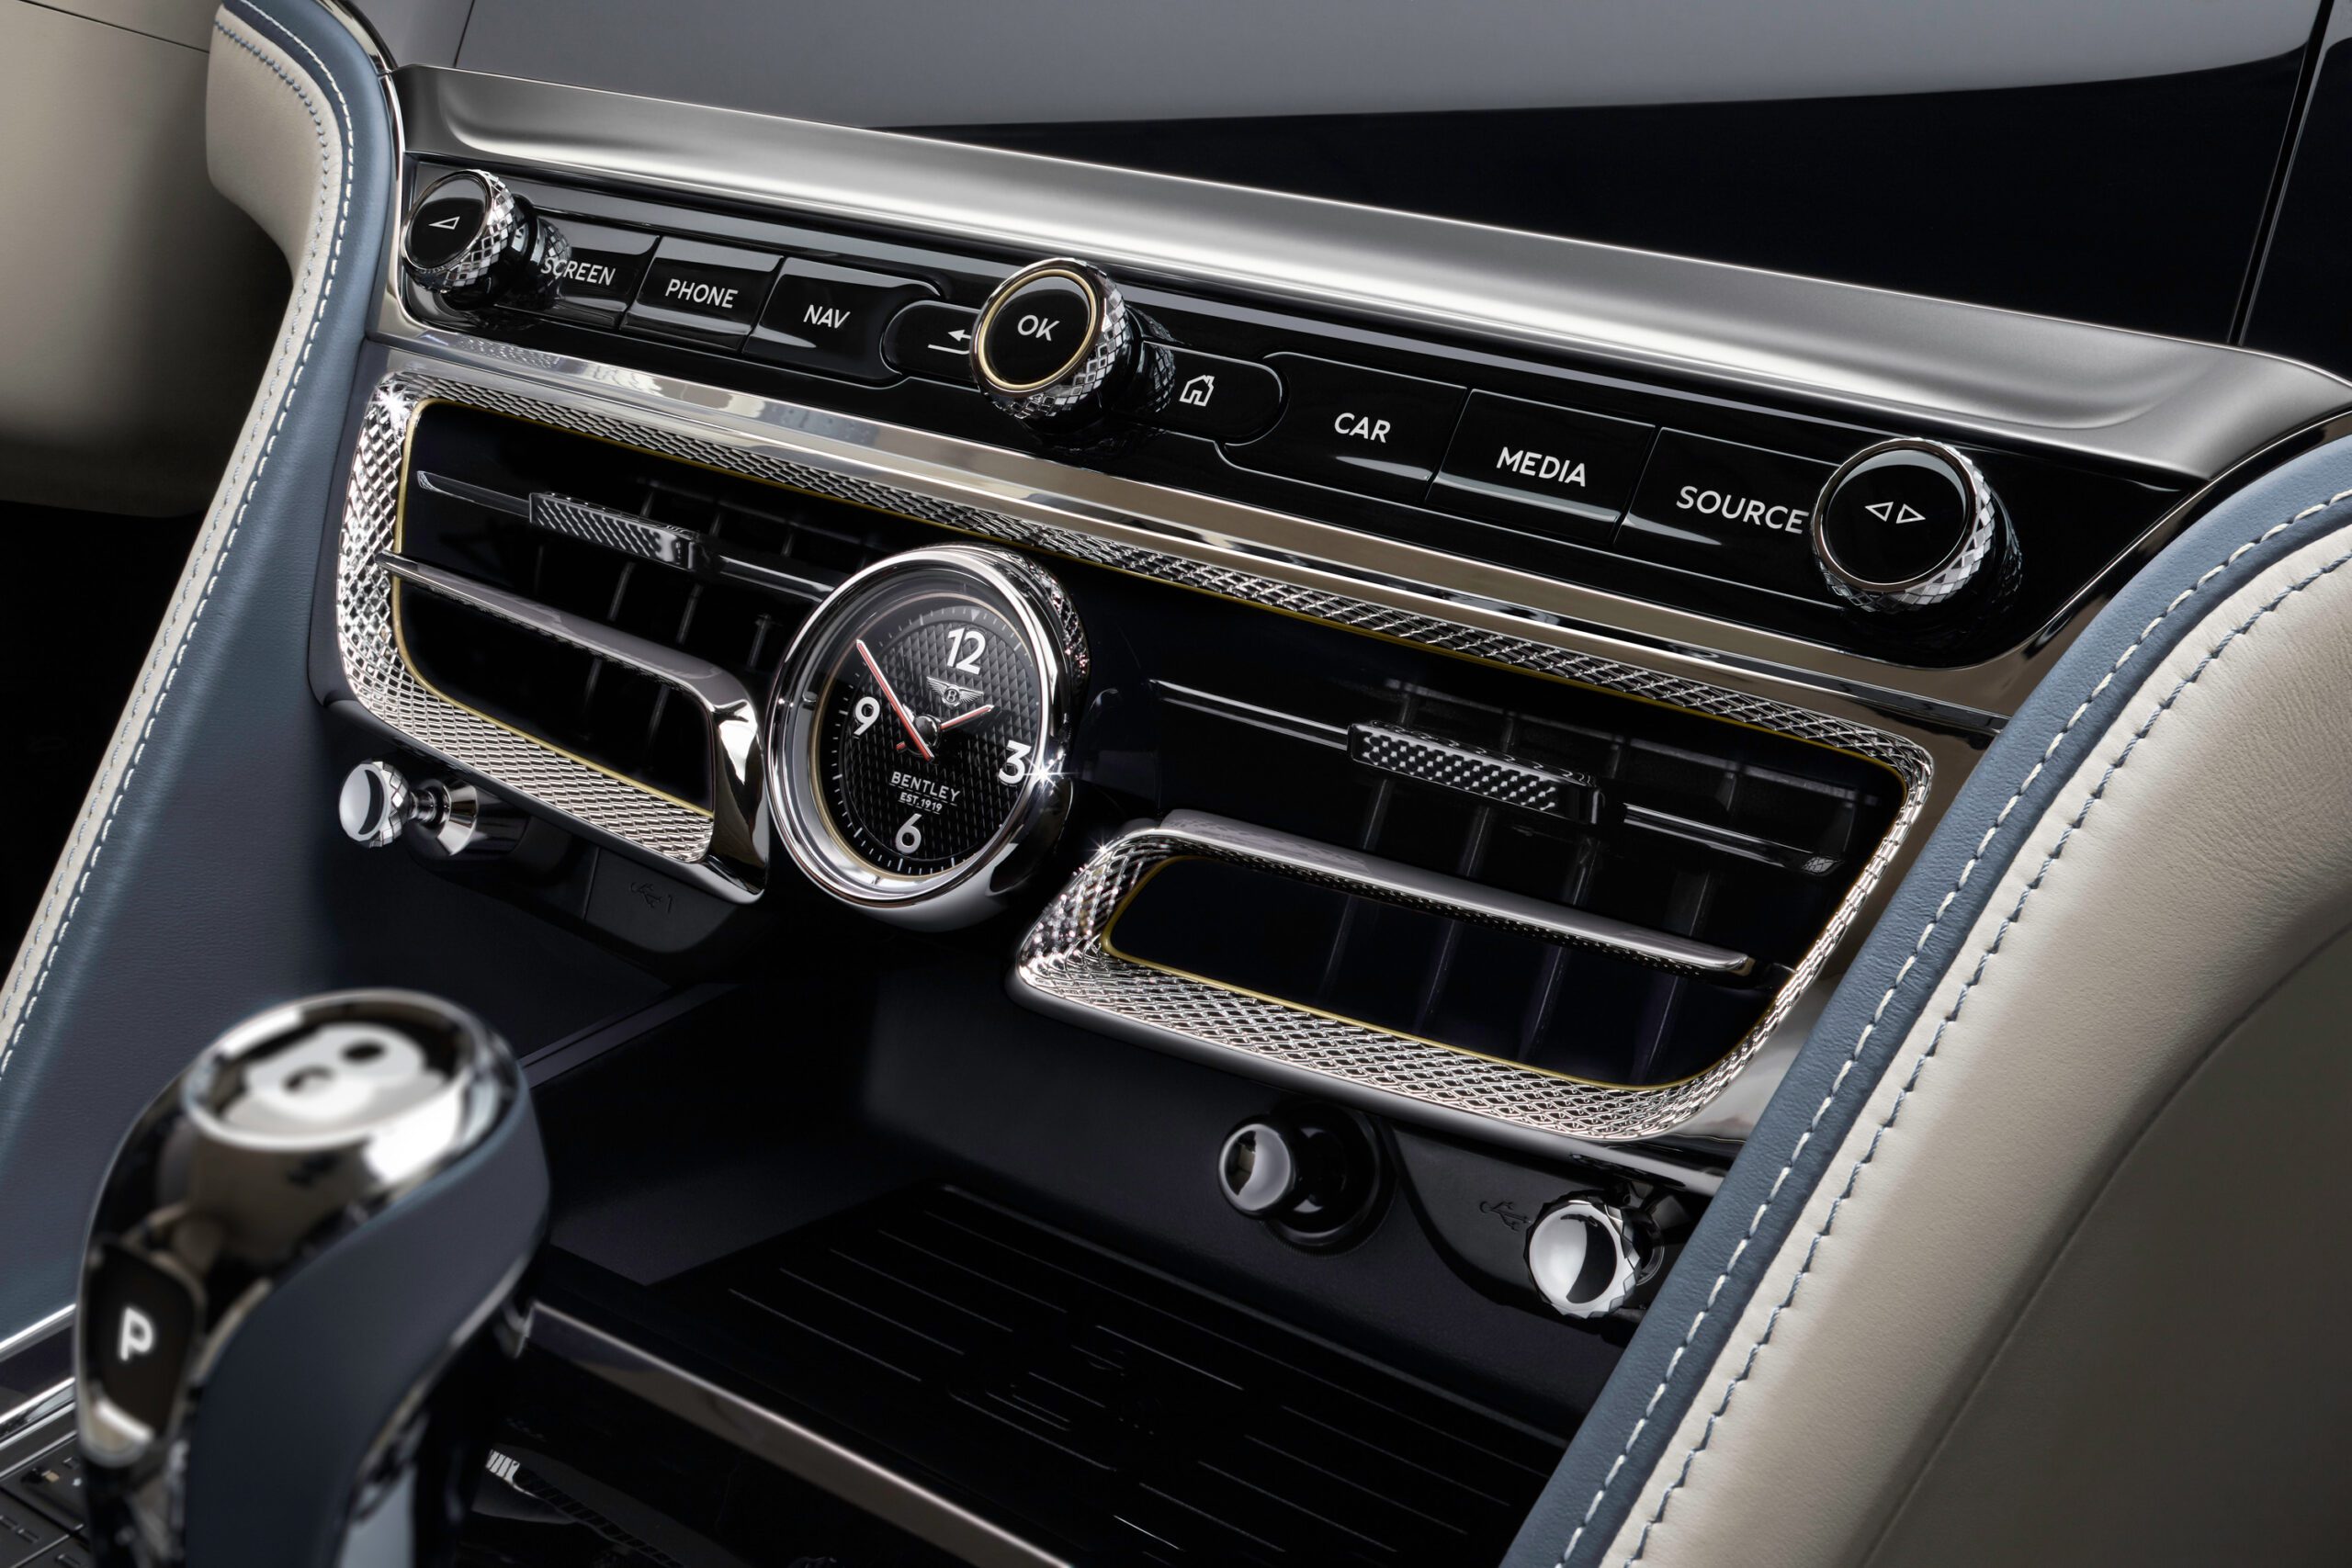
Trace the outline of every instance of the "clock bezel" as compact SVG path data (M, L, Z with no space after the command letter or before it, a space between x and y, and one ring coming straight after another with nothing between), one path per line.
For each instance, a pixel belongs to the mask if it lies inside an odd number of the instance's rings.
M825 893L866 913L919 929L945 930L985 919L1036 873L1057 839L1069 805L1067 757L1088 669L1084 635L1066 592L1048 572L1011 550L956 543L906 551L875 562L846 580L811 612L788 648L769 694L765 740L770 815L789 858ZM844 646L924 576L941 574L961 579L961 590L1002 616L1020 633L1037 687L1040 716L1031 766L1002 823L982 847L953 865L922 874L894 873L865 858L839 830L823 798L817 748L826 694L837 671L816 667L826 651Z

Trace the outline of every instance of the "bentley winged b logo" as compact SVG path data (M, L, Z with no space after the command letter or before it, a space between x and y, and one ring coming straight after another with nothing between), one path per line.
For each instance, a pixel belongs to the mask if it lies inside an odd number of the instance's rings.
M940 705L944 716L961 712L984 698L986 694L980 689L946 681L935 676L925 675L924 679L928 688Z

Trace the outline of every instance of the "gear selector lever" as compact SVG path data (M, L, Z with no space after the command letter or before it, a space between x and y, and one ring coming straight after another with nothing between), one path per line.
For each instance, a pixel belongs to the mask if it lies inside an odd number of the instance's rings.
M527 1094L508 1048L470 1013L416 992L351 991L311 998L254 1016L213 1042L141 1117L119 1152L95 1212L76 1322L77 1407L96 1551L104 1568L406 1568L447 1560L469 1481L482 1459L472 1404L514 1337L516 1290L546 1225L548 1177Z

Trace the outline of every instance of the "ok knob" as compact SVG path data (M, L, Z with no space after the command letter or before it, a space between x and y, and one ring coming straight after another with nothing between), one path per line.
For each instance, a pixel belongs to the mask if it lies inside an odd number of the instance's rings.
M974 324L973 365L978 382L995 402L1012 415L1048 431L1069 431L1091 423L1112 404L1134 374L1139 338L1132 313L1113 281L1098 268L1080 261L1058 257L1036 263L1010 276L989 296Z
M406 273L419 288L458 311L474 310L500 300L526 300L545 291L570 252L564 235L497 176L483 171L466 170L446 175L426 186L410 209L401 233L401 257Z

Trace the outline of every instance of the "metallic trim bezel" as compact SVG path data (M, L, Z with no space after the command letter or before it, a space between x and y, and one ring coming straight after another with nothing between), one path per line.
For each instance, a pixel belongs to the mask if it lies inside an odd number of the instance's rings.
M1814 508L1808 531L1810 547L1828 586L1844 600L1867 610L1926 608L1953 598L1987 563L1997 547L1997 502L1984 476L1966 456L1946 443L1906 437L1876 443L1849 457L1826 480ZM1873 581L1851 570L1837 558L1826 531L1826 513L1838 490L1864 465L1893 452L1922 452L1950 466L1961 479L1968 513L1966 526L1935 564L1906 578L1886 581Z
M791 859L821 890L864 912L920 929L946 930L985 919L1039 870L1059 835L1070 795L1065 765L1089 666L1083 633L1065 594L1048 574L1012 552L987 547L952 544L901 552L873 563L849 578L805 619L779 666L765 707L768 796L772 819ZM1011 810L987 843L960 863L919 876L892 873L871 864L841 837L814 778L818 682L828 678L813 665L824 645L901 579L922 572L944 572L968 579L973 595L993 602L1020 632L1039 689L1039 716L1030 766Z
M464 289L485 278L512 243L520 219L516 197L504 181L485 170L460 170L440 176L416 195L400 223L398 248L401 264L419 287L436 292ZM470 181L484 186L484 208L475 232L456 253L438 265L417 262L412 252L416 220L436 189L461 181Z
M1024 268L1005 278L983 303L973 323L973 364L983 389L1007 400L1023 400L1083 368L1105 323L1109 306L1117 294L1098 271L1070 258L1053 258ZM1038 281L1058 276L1079 286L1089 302L1086 325L1069 356L1049 374L1024 383L1009 382L997 372L987 351L988 330L1012 294Z
M1656 1086L1594 1082L1393 1031L1131 958L1113 945L1112 931L1128 901L1162 863L1175 857L1204 854L1324 881L1351 882L1369 896L1430 905L1454 903L1465 919L1494 918L1426 889L1385 887L1373 875L1342 876L1328 860L1283 845L1281 836L1189 812L1124 832L1105 844L1037 918L1018 951L1008 987L1016 998L1071 1022L1280 1081L1311 1077L1318 1093L1368 1109L1425 1121L1432 1111L1515 1127L1531 1137L1611 1145L1680 1131L1738 1076L1819 977L1918 818L1931 772L1926 754L1895 736L1843 734L1838 748L1867 757L1905 780L1905 803L1838 904L1750 1027L1723 1057L1691 1077ZM1668 953L1648 961L1676 968Z

